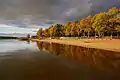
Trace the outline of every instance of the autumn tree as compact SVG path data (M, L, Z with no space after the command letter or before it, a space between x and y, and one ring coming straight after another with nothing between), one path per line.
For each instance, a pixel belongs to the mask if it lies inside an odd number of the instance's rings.
M117 31L117 37L118 39L119 35L118 33L120 32L120 25L116 25L118 26L115 28Z
M52 27L49 27L49 33L50 37L54 37L54 26L50 26Z
M111 19L110 19L110 21L113 27L110 27L110 29L112 29L112 31L114 31L115 32L116 31L117 32L117 38L119 36L118 33L120 32L120 17L118 15ZM112 28L113 28L113 29Z
M30 34L27 34L26 37L28 40L30 38Z
M44 30L44 35L45 37L49 37L50 35L49 30L47 29Z
M90 35L90 32L92 32L92 28L93 20L92 22L93 18L92 20L93 17L91 16L87 16L89 17L85 18L85 24L84 22L85 28L84 30L86 30L84 31L88 33L88 39Z
M113 17L109 19L109 27L106 29L110 31L108 32L111 32L111 40L112 38L112 33L114 32L118 32L120 23L120 18L117 16L113 16L115 17L111 16Z
M82 31L81 30L81 26L79 21L76 25L76 29L78 37L79 37Z
M120 10L118 8L114 7L110 9L109 8L108 13L111 15L115 15L119 13L120 13Z
M69 23L64 24L65 34L67 36L71 36L71 22L67 22Z
M109 21L110 15L105 12L101 12L101 13L95 15L94 23L92 25L93 29L94 27L95 32L97 32L99 36L100 37L102 33L106 32L106 27L108 27L108 23Z
M71 25L71 35L73 36L77 36L78 34L77 30L78 31L77 29L79 29L78 26L79 22L78 21L74 21Z
M115 29L117 32L117 39L119 36L118 32L119 34L120 31L120 13L118 13L115 17L116 21L115 19L116 26Z
M120 14L120 9L115 7L114 7L110 9L109 9L108 13L111 17L109 20L109 25L107 30L110 32L111 32L111 40L112 38L112 33L116 31L117 29L116 28L118 25L117 20L118 22L119 16L118 14Z
M42 36L43 31L42 28L39 28L38 32L37 30L37 37L40 39L43 35Z
M85 36L85 29L86 27L85 22L85 18L81 19L80 23L80 27L81 33L83 33L84 38Z
M107 11L109 12L103 12L99 13L94 16L89 16L80 20L81 21L77 21L77 20L72 22L68 22L64 24L57 24L53 26L50 26L47 30L46 28L43 32L42 28L39 29L37 33L38 38L42 37L44 32L44 36L47 37L54 37L69 36L78 36L83 35L85 38L86 33L88 35L88 39L90 37L90 33L93 34L95 33L95 37L96 39L96 34L100 35L99 36L99 38L105 34L109 35L107 34L111 33L111 40L112 38L113 33L120 32L120 9L115 7L112 8Z
M55 37L62 37L60 36L64 35L64 26L60 24L56 24L54 27L54 31Z

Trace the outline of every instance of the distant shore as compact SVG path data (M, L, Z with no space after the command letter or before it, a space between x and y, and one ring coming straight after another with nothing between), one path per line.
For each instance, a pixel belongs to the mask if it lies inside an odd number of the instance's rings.
M112 51L120 52L120 40L118 39L108 40L104 40L96 39L98 40L84 39L77 39L79 40L71 39L64 40L56 39L41 39L43 40L36 39L32 39L30 40L34 41L49 42L63 44L70 45L74 45L83 47L92 48L100 49Z
M0 39L17 39L17 37L7 36L0 36Z
M0 36L0 39L14 39L21 40L22 41L23 40L25 41L30 40L28 38L24 37L18 37L6 36Z

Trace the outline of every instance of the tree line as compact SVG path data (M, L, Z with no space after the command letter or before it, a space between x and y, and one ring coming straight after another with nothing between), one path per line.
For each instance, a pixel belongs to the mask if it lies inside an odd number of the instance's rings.
M100 39L100 37L109 36L112 38L113 35L118 37L120 33L120 9L115 7L114 7L110 9L106 12L101 12L97 14L93 15L95 16L89 15L88 17L84 18L79 21L77 20L72 22L68 22L64 24L59 24L53 25L48 28L47 27L44 31L41 27L38 31L37 34L38 37L44 37L42 36L47 37L86 37L86 35L89 39L91 36L95 36L95 39L97 35Z

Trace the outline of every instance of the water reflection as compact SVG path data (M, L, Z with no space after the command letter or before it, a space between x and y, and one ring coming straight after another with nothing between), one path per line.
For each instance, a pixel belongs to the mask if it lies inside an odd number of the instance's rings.
M87 48L76 46L67 45L54 43L38 42L37 41L37 45L40 50L50 52L56 55L61 56L66 56L71 58L72 59L77 60L90 66L92 66L101 70L109 72L107 71L111 71L116 73L120 73L120 53L118 52L107 51L103 50L95 49Z
M27 40L27 43L30 44L30 40Z

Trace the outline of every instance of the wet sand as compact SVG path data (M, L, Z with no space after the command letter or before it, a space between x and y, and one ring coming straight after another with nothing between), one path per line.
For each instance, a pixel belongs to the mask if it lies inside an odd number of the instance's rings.
M75 39L71 40L73 39L69 40L68 39L66 40L52 39L46 39L42 40L36 39L32 39L32 41L36 41L49 42L57 43L62 44L73 45L85 47L90 48L103 49L104 50L115 51L120 52L120 40L115 39L113 40L97 40L85 39L73 40Z

